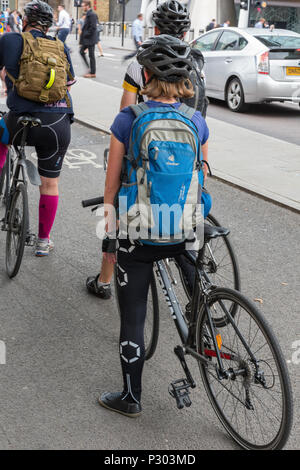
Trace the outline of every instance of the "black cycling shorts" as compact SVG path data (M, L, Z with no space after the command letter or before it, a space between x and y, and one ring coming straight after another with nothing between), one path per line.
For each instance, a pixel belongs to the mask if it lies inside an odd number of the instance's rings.
M71 128L70 115L63 113L46 113L30 113L30 116L41 119L42 127L35 127L31 128L27 139L27 145L35 147L38 159L38 170L40 175L44 177L53 178L59 177L63 162L64 157L67 151L71 137ZM17 120L21 116L10 111L4 115L0 122L0 141L5 144L20 145L23 125L17 125Z

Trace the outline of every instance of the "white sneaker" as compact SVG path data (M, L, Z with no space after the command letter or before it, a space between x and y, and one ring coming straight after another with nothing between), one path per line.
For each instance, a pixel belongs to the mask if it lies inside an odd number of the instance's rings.
M48 256L50 251L54 249L54 243L49 239L50 240L40 239L38 238L36 242L35 255L39 257Z

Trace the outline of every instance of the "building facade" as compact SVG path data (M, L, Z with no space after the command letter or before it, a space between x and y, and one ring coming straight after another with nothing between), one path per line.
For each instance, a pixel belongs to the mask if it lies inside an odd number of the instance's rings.
M74 5L74 0L44 0L57 12L58 5L64 5L67 12L75 19L77 18L77 12L79 17L82 15L82 9L80 8L77 9ZM110 0L91 0L93 9L98 14L99 20L105 22L109 21ZM18 9L22 14L25 5L31 0L0 0L1 7L1 11L5 11L8 6L11 10Z
M181 0L184 5L185 3L191 12L192 26L196 33L205 30L208 23L214 18L219 24L223 24L226 20L230 20L232 26L237 26L240 10L240 0ZM262 15L270 24L274 24L278 28L282 28L289 29L300 32L300 0L266 0L267 7L259 9L254 6L254 0L252 3L250 12L249 25L253 25ZM165 0L127 0L126 7L126 21L132 21L140 11L144 14L145 24L151 25L151 20L152 12L156 7L157 3L160 3ZM118 4L117 0L110 0L110 21L121 21L122 17L122 7Z

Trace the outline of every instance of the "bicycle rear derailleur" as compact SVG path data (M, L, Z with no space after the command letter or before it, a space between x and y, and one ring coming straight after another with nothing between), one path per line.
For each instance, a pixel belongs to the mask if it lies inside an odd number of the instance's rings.
M171 383L168 390L171 396L176 399L178 409L184 408L184 406L189 407L192 403L190 397L190 393L189 389L197 387L192 377L189 369L185 360L183 349L181 346L176 346L174 351L180 362L186 375L186 379L180 379L175 381Z

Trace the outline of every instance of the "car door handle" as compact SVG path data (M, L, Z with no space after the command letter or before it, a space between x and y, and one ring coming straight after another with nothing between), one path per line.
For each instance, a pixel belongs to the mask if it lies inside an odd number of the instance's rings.
M232 63L232 58L226 58L225 61L225 63Z

